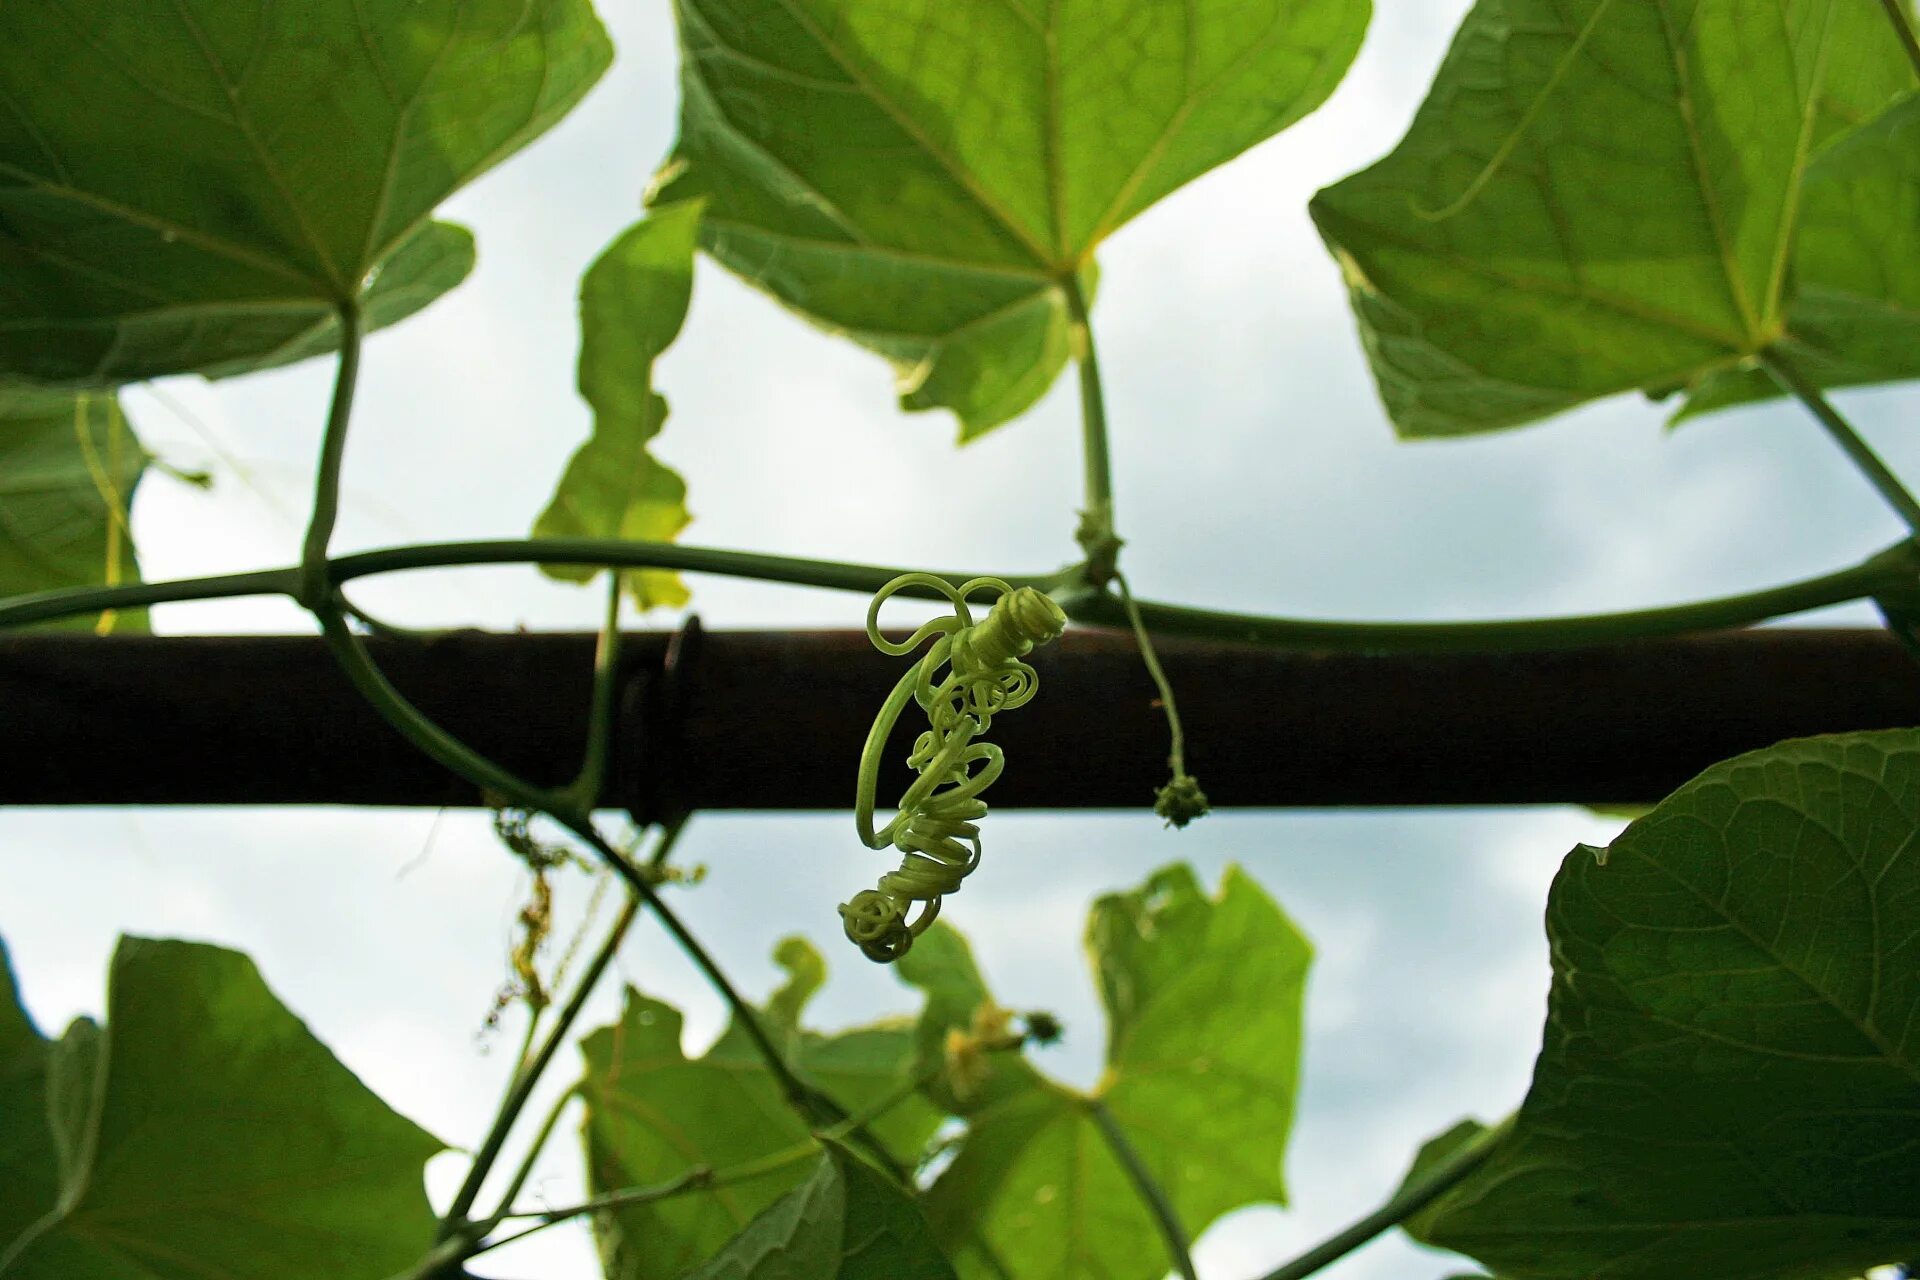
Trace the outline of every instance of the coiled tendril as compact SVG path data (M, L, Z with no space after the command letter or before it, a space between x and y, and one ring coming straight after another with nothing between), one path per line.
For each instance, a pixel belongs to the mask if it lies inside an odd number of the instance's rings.
M1037 689L1037 673L1020 658L1061 634L1067 618L1057 604L1034 587L1015 588L996 578L975 578L956 587L934 574L908 573L891 580L874 596L865 625L871 642L885 654L904 657L932 638L932 648L902 676L877 716L862 752L855 819L861 840L871 849L897 848L904 856L899 867L839 907L847 935L869 958L884 963L899 958L938 916L942 896L956 891L980 861L978 822L989 810L979 795L999 777L1005 761L999 747L981 740L996 715L1028 703ZM880 758L892 729L910 700L927 713L929 728L921 733L906 763L920 775L901 797L895 818L876 831L874 821ZM889 597L912 585L932 588L950 601L954 613L926 622L902 642L888 641L878 629L878 611ZM986 617L976 624L967 599L983 592L995 596ZM916 918L907 919L915 901L924 904Z

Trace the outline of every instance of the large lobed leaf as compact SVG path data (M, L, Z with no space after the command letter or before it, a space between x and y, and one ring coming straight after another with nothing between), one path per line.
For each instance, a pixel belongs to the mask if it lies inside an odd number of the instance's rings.
M707 198L701 243L720 261L822 326L841 332L893 360L904 408L952 408L967 439L1019 415L1047 389L1068 357L1070 323L1061 284L1077 274L1091 288L1093 249L1113 231L1171 191L1295 122L1327 97L1356 52L1369 14L1367 0L1075 0L951 3L946 0L675 0L682 48L682 131L653 198Z
M762 1210L715 1258L687 1275L686 1280L954 1280L954 1271L934 1244L920 1210L906 1191L837 1143L827 1143L807 1180Z
M1900 730L1791 741L1712 767L1636 821L1605 852L1576 848L1554 882L1546 920L1555 966L1543 1046L1526 1102L1486 1163L1409 1225L1419 1239L1469 1254L1510 1280L1652 1280L1711 1275L1717 1280L1837 1280L1920 1252L1920 925L1920 731Z
M699 1164L719 1171L808 1144L812 1139L740 1027L732 1025L704 1056L689 1059L681 1046L682 1018L676 1009L631 990L620 1022L585 1039L585 1141L589 1181L594 1194L666 1181ZM720 1251L732 1237L807 1177L807 1165L796 1162L768 1175L705 1192L623 1208L595 1219L610 1280L674 1280ZM768 1027L801 1074L851 1113L881 1101L911 1079L912 1039L909 1024L894 1020L829 1036L805 1030L798 1023L806 1001L821 984L825 968L817 953L800 939L787 939L774 953L790 979L768 1002ZM871 1127L878 1137L909 1165L936 1128L940 1117L923 1101L911 1097Z
M1791 243L1807 158L1837 131L1870 118L1910 85L1912 74L1876 0L1787 0L1763 8L1742 0L1479 0L1462 27L1406 137L1385 160L1319 193L1311 211L1344 272L1377 382L1395 428L1405 436L1440 436L1523 424L1614 392L1679 383L1737 365L1784 334Z
M665 423L668 402L653 390L653 364L679 333L689 306L699 202L663 206L616 238L584 274L580 290L581 347L578 365L578 389L594 410L592 437L572 457L551 501L534 526L534 537L671 541L689 522L683 479L652 456L647 446ZM690 597L677 573L643 570L624 573L623 584L639 608L682 605ZM600 570L585 566L543 565L547 575L576 583L590 581Z
M138 582L139 572L128 523L133 497L150 458L128 427L113 393L46 390L0 380L0 597L71 587ZM115 614L114 627L122 631L145 629L145 611ZM93 627L96 620L90 616L57 626Z
M1189 1235L1197 1235L1220 1214L1251 1203L1286 1199L1280 1163L1291 1125L1299 1070L1302 1006L1310 946L1270 898L1238 868L1228 868L1217 896L1209 899L1188 867L1157 871L1142 888L1097 901L1087 936L1108 1017L1107 1069L1095 1093L1085 1096L1021 1067L998 1076L985 1105L974 1108L958 1154L927 1195L928 1219L964 1277L990 1277L1009 1267L1024 1280L1156 1280L1169 1269L1159 1231L1094 1119L1093 1106L1104 1106L1165 1192ZM960 1024L958 1000L929 1001L928 1017L936 1027Z
M126 938L113 956L106 1029L78 1020L57 1045L47 1047L9 998L0 1007L0 1276L21 1280L381 1280L423 1256L436 1226L422 1186L422 1165L441 1145L374 1097L271 993L246 957L214 946Z
M64 0L0 6L0 191L0 374L101 385L181 372L233 373L315 353L336 343L335 307L365 295L369 321L384 324L416 309L463 278L473 258L466 232L427 220L442 198L552 125L607 67L612 51L586 0L386 0L268 5L252 0Z
M1920 378L1920 93L1910 93L1885 113L1829 144L1808 168L1793 266L1797 286L1782 345L1808 376L1828 388ZM1691 390L1679 419L1781 394L1779 388L1762 369L1738 369L1712 374Z

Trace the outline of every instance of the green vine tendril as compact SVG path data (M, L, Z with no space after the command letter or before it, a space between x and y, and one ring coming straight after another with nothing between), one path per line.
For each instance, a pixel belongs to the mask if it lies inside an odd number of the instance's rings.
M1001 748L983 741L995 715L1025 705L1037 691L1037 674L1020 658L1060 635L1068 619L1060 607L1043 592L985 576L956 587L932 573L904 573L883 586L870 604L865 630L875 647L892 656L907 656L931 638L933 645L902 677L876 717L861 757L855 822L862 841L872 849L896 848L904 854L900 867L838 908L848 937L871 959L884 964L900 957L938 916L943 896L956 891L981 860L978 822L989 810L980 796L999 776L1005 764ZM875 830L875 798L882 750L909 700L926 712L930 728L921 733L906 763L920 775L901 798L894 820ZM946 597L954 612L924 623L903 642L887 641L878 628L878 612L890 596L917 585ZM987 616L976 625L967 601L982 592L995 596ZM916 902L924 904L917 918L907 919Z

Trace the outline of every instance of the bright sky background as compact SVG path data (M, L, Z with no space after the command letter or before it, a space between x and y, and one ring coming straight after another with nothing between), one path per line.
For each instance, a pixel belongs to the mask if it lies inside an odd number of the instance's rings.
M1380 15L1353 72L1318 115L1148 212L1105 247L1097 323L1113 421L1118 513L1137 590L1194 603L1320 616L1463 617L1628 608L1758 587L1851 564L1900 532L1811 422L1789 407L1749 409L1667 433L1659 408L1624 397L1527 430L1462 442L1396 445L1379 407L1336 275L1304 212L1309 194L1388 150L1408 121L1466 4L1429 0ZM1170 860L1191 859L1211 886L1229 861L1247 866L1316 941L1301 1115L1286 1165L1295 1203L1233 1214L1198 1245L1203 1276L1253 1277L1378 1202L1419 1143L1468 1111L1492 1119L1519 1101L1530 1073L1549 974L1540 916L1550 875L1575 841L1605 841L1618 826L1575 809L1369 813L1221 813L1176 834L1148 813L992 816L983 866L949 907L1007 1004L1058 1010L1070 1034L1041 1064L1083 1085L1096 1078L1103 1028L1079 944L1088 902ZM205 938L249 951L280 996L375 1090L450 1143L476 1142L491 1111L512 1045L480 1036L525 880L474 814L343 810L21 811L0 812L10 882L0 915L32 1011L47 1030L101 1006L105 962L118 932ZM577 276L638 210L639 192L674 135L673 35L665 4L607 0L620 60L570 119L443 208L478 232L481 265L465 287L370 345L346 476L339 548L525 533L589 421L572 388ZM1081 474L1071 378L1027 418L957 452L950 419L897 414L883 362L796 319L716 268L702 264L688 327L659 374L675 409L658 449L689 481L693 543L820 557L1038 572L1068 561ZM143 438L171 462L219 472L212 496L153 475L133 514L146 574L155 580L292 562L331 372L325 361L214 386L184 379L127 396ZM776 976L767 954L783 934L805 932L826 951L835 977L813 1015L833 1027L915 1007L905 989L842 942L832 905L885 869L840 816L713 816L697 819L682 846L712 877L679 903L746 990L762 995ZM368 582L361 603L406 624L590 629L599 593L549 583L530 570L482 570ZM858 626L859 597L698 579L695 602L708 627ZM623 977L686 1008L692 1050L718 1033L721 1009L653 925L642 925L620 959ZM559 1230L476 1263L477 1274L558 1280L598 1276L585 1231ZM160 608L158 631L311 631L289 603L242 601ZM1912 390L1838 398L1894 465L1920 475L1920 448L1892 425L1920 408ZM1326 1273L1338 1280L1421 1280L1459 1269L1392 1236ZM557 1204L576 1198L579 1156L558 1142L534 1191ZM429 1171L442 1201L459 1179L458 1156ZM1581 732L1578 706L1540 708L1541 719ZM588 893L583 878L563 886L563 911L574 920ZM611 1016L617 995L609 983L588 1025Z

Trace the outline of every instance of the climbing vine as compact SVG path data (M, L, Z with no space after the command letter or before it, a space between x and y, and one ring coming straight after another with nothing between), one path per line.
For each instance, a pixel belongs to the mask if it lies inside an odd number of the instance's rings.
M83 1018L54 1039L31 1023L0 949L0 1279L437 1280L524 1236L585 1220L614 1280L826 1276L1198 1279L1191 1239L1236 1207L1284 1200L1310 947L1279 904L1236 867L1211 891L1179 863L1095 902L1085 929L1108 1025L1102 1082L1082 1091L1047 1076L1028 1051L1060 1038L1057 1018L1000 1001L942 903L982 868L988 789L1013 762L989 738L999 715L1045 716L1043 648L1073 625L1129 631L1166 713L1168 775L1153 808L1176 828L1209 811L1155 638L1380 651L1545 649L1741 625L1865 599L1920 653L1920 503L1829 398L1837 389L1920 378L1920 50L1907 0L1477 0L1400 144L1311 201L1393 429L1419 439L1526 426L1616 393L1673 400L1676 421L1790 396L1914 534L1848 568L1746 595L1618 614L1462 623L1360 623L1231 614L1135 597L1127 577L1094 326L1100 247L1159 200L1313 112L1340 83L1369 23L1368 0L924 4L916 0L678 0L680 137L646 192L647 215L611 242L581 279L578 386L595 419L528 538L333 552L364 344L460 284L475 262L472 234L432 216L443 199L562 120L614 58L589 0L359 0L349 5L69 0L0 10L0 625L136 630L157 603L277 595L305 609L356 692L414 746L488 797L501 842L532 877L496 1018L523 1031L499 1102L447 1203L430 1206L420 1169L443 1145L370 1092L285 1008L245 956L209 945L128 937L113 955L104 1026ZM1553 987L1532 1087L1504 1120L1464 1121L1422 1145L1380 1208L1267 1274L1301 1280L1394 1228L1513 1280L1834 1280L1920 1259L1920 981L1920 729L1791 740L1711 767L1635 820L1609 847L1568 853L1546 904ZM857 795L849 841L902 859L839 909L847 938L920 994L919 1015L827 1035L805 1021L827 964L804 939L777 944L785 984L758 1003L744 995L672 905L700 876L671 860L686 817L634 836L607 834L623 611L686 604L689 576L715 574L869 594L868 638L906 666L847 775ZM669 416L653 372L683 327L701 252L802 316L890 361L903 410L950 412L965 443L1015 422L1074 365L1085 481L1075 563L1049 573L960 574L684 546L686 483L649 451ZM398 570L511 563L608 591L578 774L559 787L530 782L424 714L377 666L354 584ZM129 505L148 465L117 391L167 375L227 377L326 356L337 370L297 564L172 582L140 580ZM660 924L727 1006L726 1031L690 1058L677 1010L634 988L613 1025L582 1031L585 1007L643 916ZM587 866L619 906L603 932L553 948L552 877ZM527 1207L534 1162L577 1113L589 1191L576 1205ZM909 710L925 718L892 819L877 817L890 731ZM947 609L896 641L878 623L895 596ZM578 1053L578 1079L534 1122L534 1093Z

